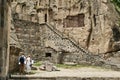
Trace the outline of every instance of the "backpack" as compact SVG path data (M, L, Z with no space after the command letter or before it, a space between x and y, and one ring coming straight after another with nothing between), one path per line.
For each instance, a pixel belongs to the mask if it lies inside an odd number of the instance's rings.
M20 63L22 63L23 64L25 60L24 57L20 57Z

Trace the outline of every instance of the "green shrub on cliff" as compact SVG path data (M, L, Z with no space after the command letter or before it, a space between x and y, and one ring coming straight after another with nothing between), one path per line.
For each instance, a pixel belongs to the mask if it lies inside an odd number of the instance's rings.
M114 5L118 13L120 13L120 0L111 0L111 1ZM119 22L119 27L120 25L120 20Z
M114 4L117 11L120 12L120 0L112 0L110 1Z

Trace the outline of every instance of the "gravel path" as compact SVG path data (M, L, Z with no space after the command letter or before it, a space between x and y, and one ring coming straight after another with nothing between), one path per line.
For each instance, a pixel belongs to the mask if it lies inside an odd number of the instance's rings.
M60 71L50 71L52 72L44 71L40 71L42 70L36 71L36 73L32 75L24 75L22 76L27 76L31 77L29 76L34 77L67 77L65 76L70 77L119 77L120 79L120 71L115 71L103 69L89 68L87 68L83 67L85 68L71 69L60 69Z

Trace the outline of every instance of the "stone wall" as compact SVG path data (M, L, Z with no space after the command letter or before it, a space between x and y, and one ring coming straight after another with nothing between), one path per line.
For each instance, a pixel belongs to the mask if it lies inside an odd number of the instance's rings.
M63 34L59 31L53 26L47 23L43 24L40 24L29 21L14 19L14 25L16 30L15 33L16 34L18 38L18 42L20 43L21 47L22 50L23 48L24 53L32 55L33 59L38 60L43 60L50 59L51 62L55 63L59 63L72 62L80 64L86 64L99 66L103 66L105 67L119 70L120 69L119 62L119 56L115 57L115 55L119 55L119 51L118 53L109 53L98 55L94 55L83 48L81 46L77 45L78 43L76 42L71 38Z
M14 76L16 75L12 76L9 80L19 80L20 77L21 79L22 80L120 80L120 77L107 77L103 76L102 78L102 76L96 77L92 76L94 77L90 77L88 76L86 77L82 76L84 77L80 76L82 77L76 76L70 76L72 77L65 76L51 77L40 77L36 76L38 77L34 76L33 77L31 76L23 76L25 77L18 76Z
M97 54L104 53L111 51L116 51L115 46L119 46L119 45L115 43L119 41L115 41L113 35L115 31L113 31L113 27L114 27L118 26L116 25L119 17L117 12L116 12L114 7L110 1L104 0L52 0L40 0L42 1L36 0L32 1L22 0L21 1L13 0L12 5L13 16L23 20L26 20L34 22L43 23L47 22L51 24L64 34L75 39L78 44L90 51ZM85 16L80 16L82 14Z
M9 54L10 52L9 61L9 65L10 63L9 68L9 74L13 73L14 72L18 72L19 70L19 63L18 59L20 55L20 52L23 51L19 48L15 46L10 46L10 50Z
M62 33L57 30L57 28L55 31L55 28L48 24L40 24L27 21L21 20L16 20L15 18L14 23L14 24L16 31L17 32L15 32L18 38L18 40L20 44L23 47L21 47L27 55L28 54L34 55L34 58L37 58L37 60L41 60L45 58L46 53L51 53L51 57L53 57L53 60L51 61L57 61L57 59L61 56L59 55L63 56L63 60L61 61L66 62L64 61L68 62L72 62L77 60L79 62L82 58L83 60L83 55L85 55L84 53L75 42L70 39L62 34Z
M115 78L109 77L98 77L100 78L96 77L91 77L93 78L89 77L87 78L73 77L59 77L55 78L48 78L40 79L42 78L36 79L27 79L29 78L25 79L24 78L20 80L119 80L120 80L120 78L116 78L115 76ZM11 80L18 80L20 79L15 79L17 78L13 79L8 79Z
M52 1L52 0L48 1L46 0L36 1L38 0L31 1L23 0L19 1L13 0L12 5L13 16L14 18L21 19L21 21L17 20L15 20L15 22L16 34L19 40L17 41L22 45L21 49L24 49L25 53L28 54L34 54L34 56L33 57L40 60L44 60L45 56L48 54L52 56L52 61L58 62L62 63L66 61L71 62L83 63L86 62L94 64L104 63L108 64L105 59L104 56L106 56L106 54L113 54L110 52L115 52L119 51L120 47L119 46L119 35L116 35L120 33L119 27L117 23L119 17L112 4L107 0L56 0ZM109 60L110 56L107 56L108 60ZM88 52L88 51L92 52L92 54ZM110 68L111 66L113 64L110 64ZM58 57L53 57L53 56L57 56ZM79 16L82 15L84 16Z

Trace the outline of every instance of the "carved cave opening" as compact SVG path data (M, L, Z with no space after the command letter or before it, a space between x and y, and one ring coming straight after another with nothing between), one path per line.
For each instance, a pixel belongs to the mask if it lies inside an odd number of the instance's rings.
M51 53L45 53L45 57L51 57Z
M64 27L67 27L65 28L70 27L83 27L84 25L84 19L85 15L82 13L83 14L79 14L74 16L70 16L70 15L65 18L63 23L64 25Z
M53 20L54 15L53 17L53 15L54 13L52 9L49 9L49 14L48 12L49 17L48 15L49 18L48 18L51 23Z

